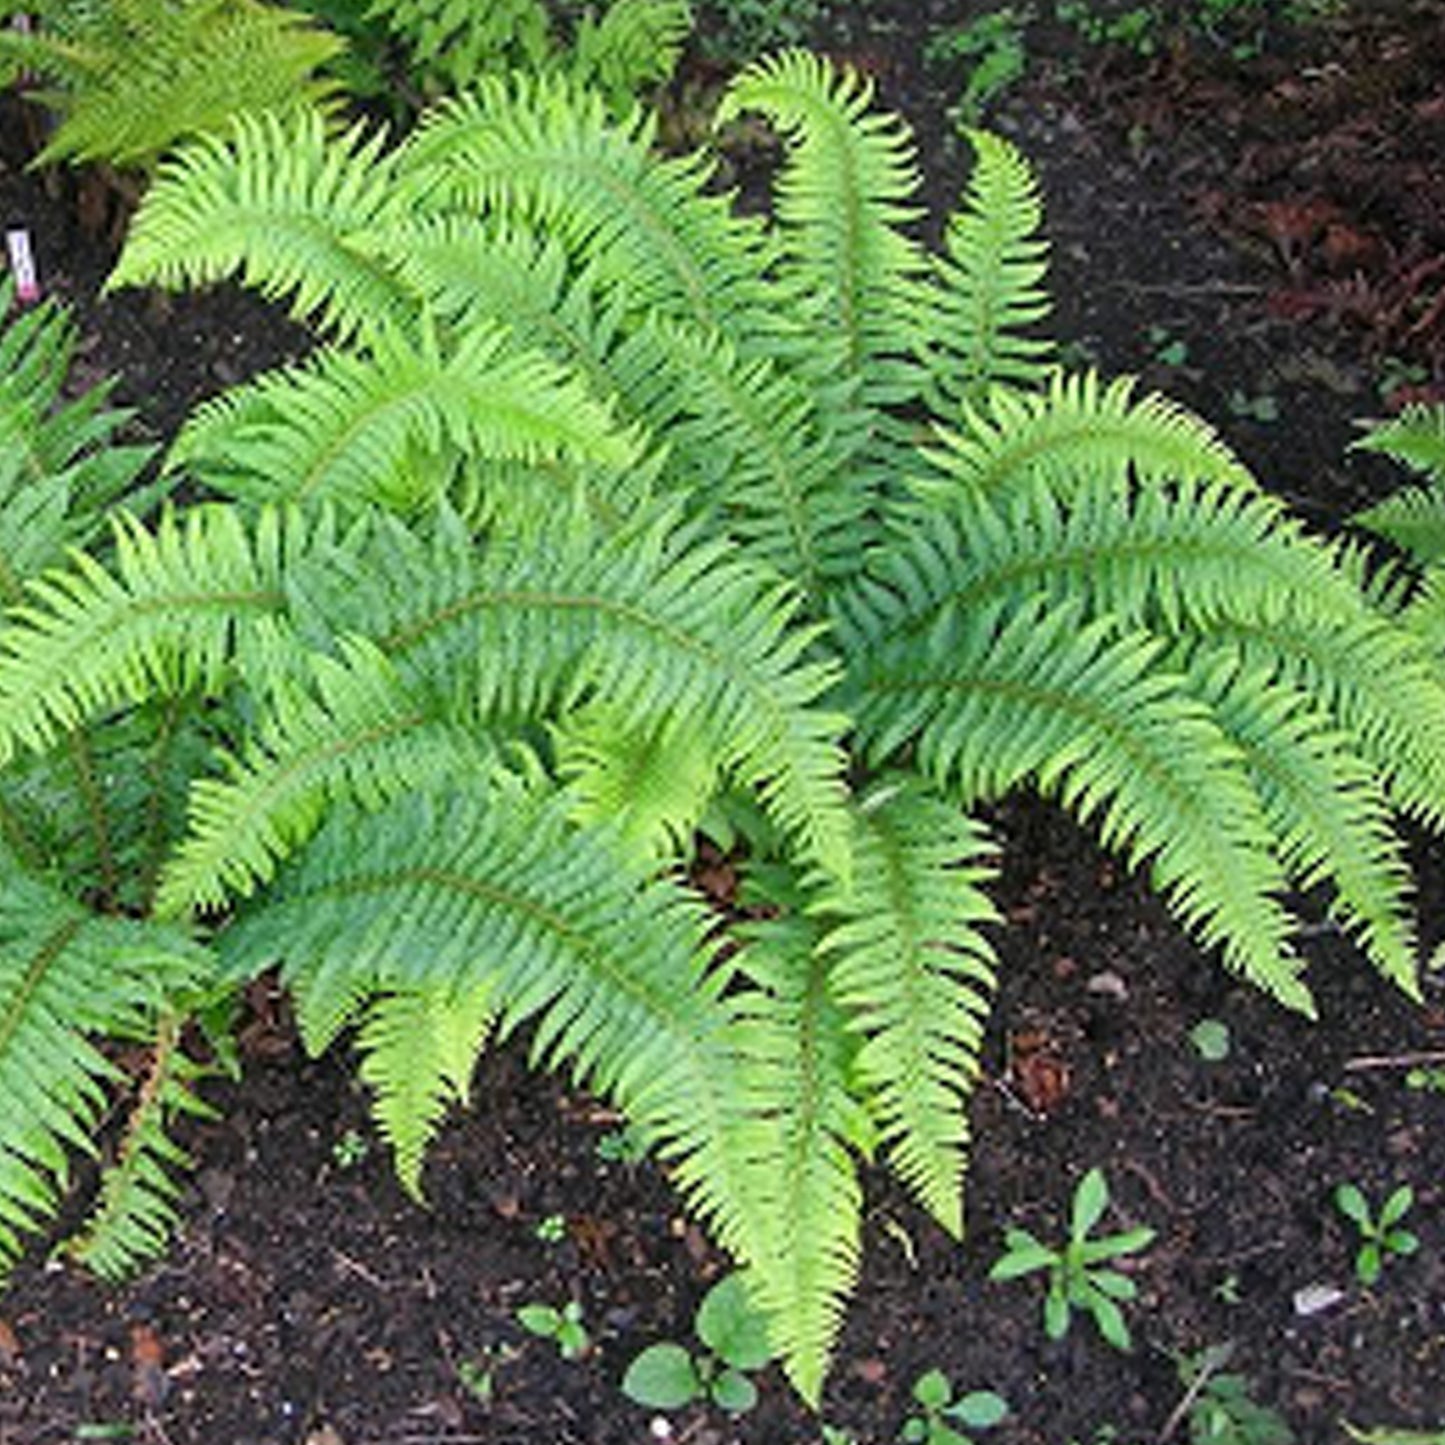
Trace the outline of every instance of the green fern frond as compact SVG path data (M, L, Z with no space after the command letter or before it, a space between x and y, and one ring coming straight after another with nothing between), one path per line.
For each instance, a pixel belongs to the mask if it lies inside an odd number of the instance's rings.
M1445 559L1445 406L1411 406L1392 421L1375 427L1355 443L1355 449L1380 452L1426 475L1425 484L1402 489L1357 515L1351 520L1398 545L1419 565L1432 566Z
M735 998L735 1045L743 1061L740 1084L747 1102L740 1145L749 1161L749 1207L768 1227L753 1240L747 1253L749 1293L767 1318L772 1346L782 1355L785 1372L804 1399L816 1407L828 1361L858 1269L862 1196L852 1149L871 1142L870 1122L849 1088L855 1046L844 1013L829 989L829 963L821 952L818 926L796 914L749 926L738 964L754 985Z
M163 874L156 902L160 916L178 916L196 908L220 908L230 892L244 896L273 876L277 862L314 831L329 807L351 800L373 809L399 794L444 779L461 781L484 769L491 755L485 743L438 719L405 690L388 660L364 639L341 640L337 658L317 654L311 658L312 688L306 693L285 691L258 721L243 754L225 759L228 779L199 779L191 789L189 833Z
M251 504L334 502L348 510L372 502L404 515L433 506L463 460L495 460L542 464L561 459L620 469L636 459L636 442L622 434L585 388L539 353L509 349L505 330L478 324L452 347L426 335L419 346L398 333L378 333L366 354L325 351L298 367L277 371L204 405L188 420L168 458L169 467L190 468L216 488Z
M452 92L470 87L484 75L515 68L537 71L548 61L552 40L548 9L538 0L489 0L485 5L456 3L452 0L371 0L365 18L383 20L390 32L402 41L423 84L434 92Z
M357 126L339 136L331 136L319 115L304 113L293 116L237 116L227 136L205 135L183 146L161 166L133 223L121 256L107 283L108 291L127 285L203 286L235 276L267 297L287 300L292 313L342 337L371 334L374 328L404 326L417 307L414 295L362 241L367 231L383 223L396 203L397 173L393 153L385 150L386 135Z
M968 800L995 797L1028 779L1086 820L1098 817L1102 841L1137 862L1149 859L1152 877L1175 911L1208 945L1221 945L1226 961L1292 1007L1312 1013L1309 995L1298 977L1300 965L1287 946L1288 920L1275 898L1286 881L1273 856L1271 833L1237 751L1180 677L1161 668L1158 639L1119 633L1108 618L1085 624L1075 607L1038 604L1001 615L997 609L943 612L927 636L891 645L886 635L858 636L849 651L857 660L846 685L870 757L889 757L915 737L918 767L942 788Z
M68 1152L94 1153L93 1139L118 1070L95 1045L101 1037L151 1038L168 1000L205 982L211 970L210 956L178 931L158 925L96 916L5 859L0 875L0 1094L7 1102L0 1114L0 1276L19 1255L22 1235L36 1233L54 1213L69 1176Z
M60 736L106 710L134 703L154 692L172 695L191 690L217 691L223 686L234 651L239 620L275 614L283 600L272 554L280 544L276 517L263 524L253 540L233 511L218 507L195 507L182 518L167 513L152 533L123 515L116 521L114 573L77 551L70 571L53 571L29 584L32 601L13 609L0 632L0 764L19 746L45 750Z
M411 1197L425 1203L420 1182L425 1153L450 1106L468 1103L471 1074L492 1018L488 984L467 992L444 988L420 988L384 993L370 1000L356 1043L362 1057L360 1076L375 1092L373 1111L379 1130L392 1149L398 1180Z
M27 42L22 62L54 82L41 98L61 115L61 122L38 158L42 164L59 160L106 160L122 166L147 166L180 138L217 130L240 111L323 106L335 89L320 71L343 50L343 41L294 11L253 0L186 0L158 5L152 0L106 0L102 4L70 5L52 35L44 29Z
M946 1230L960 1238L963 1227L961 1188L968 1136L967 1101L978 1073L983 1033L994 985L994 954L981 926L999 917L981 886L991 873L975 861L985 845L982 830L955 807L929 795L912 777L898 775L881 779L854 809L857 832L852 888L826 885L810 910L830 922L820 950L832 960L831 990L848 1014L848 1026L865 1040L854 1066L898 1175Z
M215 1071L189 1058L182 1045L183 1020L173 1015L161 1021L152 1046L152 1058L128 1123L118 1156L104 1173L100 1198L80 1234L67 1242L67 1253L98 1275L114 1281L132 1272L141 1263L161 1253L179 1221L180 1186L175 1173L191 1168L190 1156L171 1139L168 1130L171 1120L180 1114L213 1119L217 1113L194 1092L195 1083Z
M476 719L491 724L532 718L563 702L597 698L644 729L684 727L705 743L718 769L759 790L776 822L827 868L847 874L848 826L843 804L841 718L818 704L836 676L832 666L807 658L816 629L795 626L795 601L764 573L732 556L723 544L702 542L676 528L674 513L602 541L587 531L563 530L547 551L495 548L445 599L435 584L425 590L427 601L377 640L404 671L414 649L433 678L440 655L450 657L449 687L471 687Z
M761 111L777 124L790 144L790 154L776 188L776 209L801 297L824 333L842 341L844 371L861 382L865 403L905 400L913 381L901 382L902 358L917 354L919 338L912 326L912 287L924 270L924 252L904 229L921 214L913 200L919 184L910 133L897 118L871 110L872 85L855 72L840 73L809 51L787 51L755 62L734 79L718 107L718 125L750 110Z
M995 385L982 406L964 403L961 421L938 428L939 446L927 454L948 478L943 484L919 483L918 491L945 503L954 490L973 489L997 498L1037 477L1048 481L1066 501L1091 482L1132 473L1141 483L1206 480L1256 491L1258 484L1208 424L1153 392L1136 401L1134 380L1125 376L1103 385L1094 372L1075 375L1054 374L1044 392L1028 392Z
M675 317L747 342L775 311L762 278L774 251L759 223L734 216L724 197L704 194L708 166L700 154L660 160L651 150L656 123L642 111L622 122L609 121L602 99L555 77L537 79L514 77L508 82L487 82L472 95L445 102L423 119L397 156L398 173L406 178L402 201L440 212L459 210L556 237L579 262L593 262L605 283L624 289L635 311Z
M1319 713L1309 696L1291 687L1275 674L1245 671L1227 648L1210 649L1206 644L1187 660L1189 680L1244 756L1268 816L1283 865L1294 884L1303 890L1327 880L1335 889L1330 908L1381 973L1413 997L1419 997L1417 951L1407 905L1408 874L1400 838L1392 826L1390 803L1379 781L1331 719Z
M1041 283L1047 273L1047 243L1039 237L1043 216L1037 181L1029 164L1012 144L983 130L966 131L976 159L960 208L950 217L944 236L946 255L935 260L939 282L928 310L930 376L937 389L934 406L939 415L952 415L962 403L983 403L990 387L999 383L1033 386L1043 382L1053 351L1052 343L1031 330L1051 311L1050 300Z

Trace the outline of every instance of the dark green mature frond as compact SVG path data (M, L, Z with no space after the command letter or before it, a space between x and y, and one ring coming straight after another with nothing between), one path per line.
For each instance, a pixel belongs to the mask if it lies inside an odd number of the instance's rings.
M429 88L440 91L464 90L484 75L513 68L537 70L548 58L551 36L547 7L539 0L487 0L487 4L458 4L453 0L371 0L366 10L367 20L380 19L407 49L413 70Z
M242 621L275 614L282 603L276 550L282 545L277 519L272 515L251 537L234 511L219 507L195 507L182 518L167 513L152 533L124 516L116 522L114 571L108 571L84 553L75 553L70 571L52 571L29 585L31 601L13 610L0 630L0 764L19 746L44 751L61 735L102 712L132 703L154 692L173 695L192 690L218 691L224 683Z
M968 488L999 498L1035 479L1044 479L1067 501L1091 483L1132 474L1142 483L1162 481L1208 481L1255 490L1258 484L1208 424L1156 393L1135 401L1135 381L1125 376L1103 385L1094 372L1075 375L1054 374L1045 390L1033 392L995 385L982 405L964 404L960 420L938 428L939 446L928 456L947 476L946 483L919 483L918 490L927 498L946 499L956 489Z
M412 1198L425 1203L420 1180L426 1151L451 1106L468 1104L472 1071L493 1017L489 981L469 991L446 986L403 989L381 993L370 1000L357 1039L361 1077L375 1092L373 1111L379 1130L392 1149L398 1181Z
M1418 997L1417 950L1407 906L1409 879L1402 842L1392 825L1390 803L1379 781L1332 718L1321 713L1312 698L1272 673L1243 669L1228 648L1203 645L1186 659L1190 684L1243 753L1277 841L1277 851L1293 884L1305 890L1324 880L1335 888L1331 909L1380 971L1413 997Z
M944 236L946 255L934 259L939 281L927 309L929 374L936 389L935 411L947 417L963 403L980 404L996 383L1035 385L1043 381L1054 346L1033 329L1052 309L1042 282L1047 270L1047 244L1040 236L1043 216L1037 181L1029 164L1012 144L983 130L968 130L966 136L975 151L975 164L959 208L950 218Z
M105 0L101 3L71 4L52 19L54 35L43 31L27 43L24 64L56 82L42 97L62 118L38 160L105 160L121 165L148 165L180 138L221 129L229 118L244 110L311 108L325 103L335 87L319 73L344 47L342 41L293 10L252 0L186 0L158 5L154 0Z
M182 1048L182 1019L174 1016L162 1020L152 1047L152 1055L116 1159L104 1174L100 1199L79 1235L67 1242L67 1253L104 1279L118 1279L133 1271L138 1264L162 1252L178 1221L182 1187L175 1174L191 1167L191 1157L171 1139L167 1131L172 1119L181 1114L213 1119L216 1112L193 1092L197 1081L216 1071L191 1059Z
M405 689L391 664L373 645L360 639L341 640L337 658L316 654L310 659L312 686L306 693L281 688L272 706L258 720L241 755L226 759L227 779L200 779L191 789L189 833L164 872L156 903L162 917L225 904L229 893L247 895L273 876L277 863L313 832L330 808L352 800L372 810L405 792L450 780L459 784L485 770L493 754L484 741L440 719Z
M855 807L855 867L851 889L827 884L810 910L830 923L819 948L832 962L830 989L848 1015L848 1026L864 1040L853 1067L898 1174L945 1229L958 1238L963 1231L962 1186L968 1136L967 1102L980 1068L979 1057L994 984L994 954L981 926L999 917L981 885L992 875L976 861L985 846L983 830L956 807L930 795L909 775L884 776Z
M594 262L603 281L624 288L636 315L649 312L720 330L740 343L777 324L764 274L774 251L759 223L733 215L725 197L704 194L708 168L702 155L660 159L651 150L656 122L640 111L624 122L609 122L602 99L558 79L513 78L508 82L487 82L474 94L445 102L424 118L397 156L408 202L434 211L461 210L556 237L579 262Z
M0 1113L0 1277L19 1254L22 1235L39 1231L54 1212L69 1175L68 1154L73 1150L88 1153L118 1070L95 1045L102 1036L144 1040L152 1034L168 1000L203 981L210 971L209 955L178 931L153 924L98 917L23 870L8 856L0 869L0 1095L6 1106Z
M1027 779L1086 820L1097 818L1103 842L1138 863L1148 859L1152 876L1178 915L1235 967L1291 1006L1310 1013L1310 997L1298 979L1299 964L1287 948L1288 919L1275 900L1285 881L1272 853L1272 836L1237 750L1179 677L1160 666L1161 644L1146 635L1120 633L1108 619L1087 624L1075 607L1040 604L1001 615L997 609L943 610L927 636L894 642L884 630L860 631L847 639L853 664L845 689L870 756L882 759L916 738L917 765L942 788L969 800L996 797Z
M435 506L460 464L472 460L588 463L619 468L636 459L637 443L622 433L589 391L538 352L511 349L504 329L477 324L452 346L424 336L419 345L399 332L378 332L365 355L326 350L298 367L277 371L202 406L183 428L167 465L192 469L213 486L250 504L286 503L309 507L330 501L350 510L371 502L403 515Z
M107 284L108 290L128 285L203 286L234 276L272 299L286 299L293 313L345 338L405 326L416 310L415 296L362 241L367 230L383 223L396 203L397 170L382 133L356 126L341 136L331 136L318 115L303 113L286 119L273 115L235 117L228 136L211 135L192 140L162 165L131 227L124 251Z
M816 1407L827 1364L858 1269L862 1199L852 1148L867 1146L873 1131L849 1084L855 1047L845 1016L829 989L829 963L819 948L821 928L795 913L747 927L748 943L736 961L754 985L736 996L734 1041L740 1056L739 1086L746 1104L739 1146L749 1164L749 1205L768 1228L758 1231L747 1255L749 1292L768 1320L770 1341L783 1356L785 1372L803 1397Z

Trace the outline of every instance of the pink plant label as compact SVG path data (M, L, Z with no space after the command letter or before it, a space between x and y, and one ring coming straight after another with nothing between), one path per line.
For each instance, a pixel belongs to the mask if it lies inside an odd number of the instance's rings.
M39 283L28 230L21 228L7 230L5 239L10 268L15 278L16 294L19 301L30 305L41 297Z

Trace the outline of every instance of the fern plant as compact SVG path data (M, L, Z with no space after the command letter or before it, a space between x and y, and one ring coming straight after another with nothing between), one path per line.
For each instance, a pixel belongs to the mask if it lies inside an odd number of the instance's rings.
M771 220L740 216L714 188L706 156L658 157L651 122L559 77L495 80L438 107L398 146L358 130L329 137L316 120L246 120L168 160L145 201L111 284L203 284L231 274L290 305L325 337L311 359L232 390L193 415L166 460L196 501L149 521L120 517L107 540L32 581L0 631L0 768L60 767L72 737L156 739L167 718L190 776L184 824L132 897L145 927L189 930L226 988L279 965L311 1050L352 1031L404 1184L420 1194L426 1146L485 1041L526 1029L534 1056L612 1097L731 1254L797 1389L815 1401L859 1262L862 1159L881 1154L945 1230L961 1233L969 1104L995 985L990 840L978 807L1022 787L1056 798L1155 882L1178 916L1228 966L1306 1014L1313 1008L1287 905L1292 886L1329 885L1335 915L1388 980L1417 991L1398 809L1438 826L1445 785L1445 683L1350 546L1309 537L1200 420L1128 383L1063 373L1035 329L1046 308L1035 180L1011 145L974 133L976 165L937 256L916 239L918 179L905 126L873 111L866 82L793 51L750 67L729 88L722 116L761 110L788 143ZM703 904L685 871L699 832L734 851L744 882L730 920Z
M0 88L30 75L40 79L31 96L59 121L38 157L39 163L97 161L146 170L180 138L220 128L239 111L324 103L335 88L321 71L344 48L340 38L313 26L293 9L247 0L0 0ZM21 14L31 22L23 32L7 24Z

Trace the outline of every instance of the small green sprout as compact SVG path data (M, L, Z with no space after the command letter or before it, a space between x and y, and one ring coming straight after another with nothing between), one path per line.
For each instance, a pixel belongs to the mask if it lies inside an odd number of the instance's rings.
M1155 1238L1155 1231L1144 1226L1094 1239L1088 1237L1109 1203L1109 1192L1103 1172L1093 1167L1080 1180L1073 1197L1069 1240L1061 1251L1045 1246L1026 1230L1011 1228L1005 1231L1006 1252L993 1264L989 1278L1002 1281L1044 1270L1050 1281L1044 1304L1045 1329L1050 1338L1061 1339L1069 1329L1073 1309L1082 1309L1091 1314L1102 1337L1117 1349L1127 1352L1133 1344L1119 1304L1135 1299L1138 1291L1132 1279L1116 1271L1098 1267L1105 1261L1142 1250Z
M1231 1050L1231 1036L1228 1026L1218 1019L1206 1018L1201 1020L1190 1030L1189 1039L1199 1058L1208 1063L1218 1063L1228 1058Z
M1378 1280L1385 1259L1391 1255L1405 1257L1414 1254L1420 1245L1416 1234L1397 1226L1413 1204L1413 1191L1408 1185L1398 1187L1387 1198L1376 1216L1362 1191L1351 1182L1338 1185L1333 1199L1339 1211L1354 1224L1361 1241L1355 1260L1355 1274L1360 1283L1369 1287Z
M951 1382L941 1370L931 1368L915 1381L911 1394L921 1410L907 1419L900 1433L900 1439L913 1445L973 1445L972 1438L951 1427L954 1423L970 1429L988 1429L1000 1423L1008 1414L1008 1403L993 1391L973 1391L955 1399Z
M630 1164L640 1163L647 1156L647 1145L641 1134L630 1125L619 1129L609 1130L598 1137L594 1146L597 1157L603 1161Z
M560 1213L551 1213L539 1220L533 1230L534 1237L545 1244L556 1244L565 1239L567 1232L566 1217Z
M732 1414L747 1413L757 1402L757 1391L748 1373L763 1368L774 1356L764 1321L751 1304L741 1273L733 1273L716 1283L702 1299L694 1318L694 1330L704 1349L695 1353L672 1341L662 1341L646 1348L633 1359L622 1381L622 1392L638 1404L661 1410L677 1409L698 1400L708 1400Z
M1445 1094L1445 1067L1437 1066L1419 1066L1411 1068L1406 1074L1405 1085L1412 1090Z
M592 1342L583 1322L583 1309L581 1303L573 1299L559 1309L548 1305L535 1303L522 1306L515 1312L518 1321L530 1334L554 1340L562 1357L569 1360L577 1359L586 1353Z
M331 1153L333 1161L339 1169L348 1170L360 1165L367 1157L369 1148L366 1138L359 1130L352 1128L347 1130L332 1143Z

